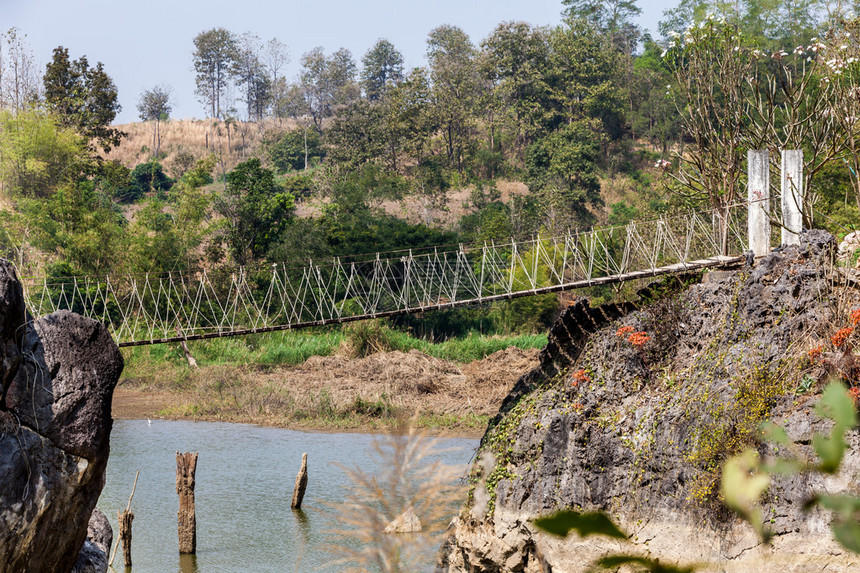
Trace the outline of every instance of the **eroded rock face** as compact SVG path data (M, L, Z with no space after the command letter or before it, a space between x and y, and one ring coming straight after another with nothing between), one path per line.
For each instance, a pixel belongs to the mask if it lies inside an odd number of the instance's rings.
M489 502L467 506L453 523L437 571L536 572L584 572L597 557L623 550L683 564L704 563L719 571L860 571L860 560L835 542L829 529L830 516L824 512L803 513L803 503L815 491L858 493L857 478L860 473L860 436L855 430L848 437L851 448L838 475L824 478L817 474L774 479L764 510L776 537L771 547L764 547L746 524L718 507L715 463L734 446L739 433L756 431L760 412L786 428L797 449L812 459L811 435L829 429L811 407L817 399L814 390L799 394L778 383L804 367L820 383L828 372L793 359L846 324L848 311L859 304L856 291L834 289L831 263L835 245L831 235L815 231L804 234L802 246L778 249L755 265L690 287L679 296L634 308L611 307L607 313L584 307L575 312L607 317L590 328L567 326L567 333L555 332L543 357L564 355L521 378L483 441L483 449L494 456L489 468L479 473L496 481ZM630 546L599 538L557 540L537 532L530 520L561 508L608 511L632 536ZM651 339L639 348L628 339L631 332L645 332ZM570 318L563 317L552 329L558 332Z
M5 395L0 406L0 571L70 571L83 547L91 517L103 485L109 447L111 398L123 366L122 356L103 324L63 311L27 324L20 286L9 263L0 260L0 380L6 380Z

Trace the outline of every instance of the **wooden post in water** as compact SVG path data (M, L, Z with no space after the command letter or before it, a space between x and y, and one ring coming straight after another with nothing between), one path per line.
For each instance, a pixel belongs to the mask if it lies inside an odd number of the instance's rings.
M291 505L291 508L300 510L302 501L307 485L308 478L307 467L307 453L303 453L301 467L296 479Z
M118 515L120 540L123 545L124 559L126 568L132 567L131 552L132 530L132 522L135 515L131 512L130 507L136 488L136 484L139 478L140 470L138 470L136 474L131 493L127 504L127 508L122 513L117 512ZM114 560L119 543L118 541L115 545L110 557L108 568L112 570L112 564Z
M176 477L176 490L179 497L178 526L179 550L180 554L196 554L196 522L194 492L196 467L198 458L198 452L192 453L188 452L180 454L177 450L176 455L177 466Z
M121 541L123 545L123 555L126 569L132 567L131 547L132 537L132 522L134 518L133 512L126 510L119 514L118 513L119 523L119 532Z

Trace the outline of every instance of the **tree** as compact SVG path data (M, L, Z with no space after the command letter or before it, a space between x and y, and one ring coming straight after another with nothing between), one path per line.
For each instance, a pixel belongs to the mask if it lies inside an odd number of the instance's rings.
M215 28L211 30L202 32L195 37L193 41L195 48L193 55L194 66L196 73L196 92L200 100L207 108L212 118L222 118L222 104L228 84L230 66L236 51L236 40L232 33L223 28Z
M722 218L722 249L726 249L727 233L727 211L739 196L744 157L746 127L750 119L752 108L745 94L745 85L752 72L755 59L751 51L745 47L734 26L713 18L708 18L699 26L695 26L682 42L678 42L667 51L666 62L674 80L671 89L671 95L684 132L696 145L690 153L677 153L680 168L675 177L681 186L680 193L693 201L703 201Z
M567 18L575 20L584 20L602 33L610 43L625 53L630 54L636 47L639 35L638 27L631 20L640 14L641 10L637 5L635 0L562 0L562 4L567 6L564 13Z
M320 135L316 130L296 129L290 131L279 133L275 136L267 135L264 140L264 149L271 163L279 173L283 173L294 170L306 169L310 163L322 158L325 154Z
M26 46L26 34L22 34L14 27L0 36L6 40L6 57L2 57L2 45L0 45L0 107L8 106L17 111L21 111L26 106L38 99L39 91L39 79L32 51Z
M84 141L73 129L59 125L54 116L38 108L25 108L17 113L7 110L0 110L0 190L13 195L42 198L50 196L61 186L74 183L88 168L89 162Z
M403 80L403 58L401 53L397 51L393 44L386 39L381 39L363 56L362 63L361 83L368 101L376 101L384 97L389 91Z
M110 198L99 190L93 180L80 180L59 187L54 194L42 201L31 200L23 203L22 208L34 226L36 243L43 251L54 254L62 261L66 262L70 271L62 274L106 274L110 272L124 272L130 250L126 219L114 206Z
M481 84L475 60L475 48L468 36L463 30L455 26L443 25L431 31L427 40L427 55L430 66L433 89L433 109L441 127L449 164L462 174L464 154L471 136L473 112L480 90Z
M227 175L224 195L215 202L216 210L228 221L224 233L224 239L236 263L244 265L262 257L273 244L278 241L291 220L294 209L294 198L283 190L275 181L273 172L261 166L259 159L253 158L239 165Z
M587 123L595 130L596 139L604 142L604 154L608 153L609 142L620 138L624 131L624 90L617 84L621 75L619 71L619 52L609 49L592 27L584 21L576 20L567 22L551 31L549 35L550 56L544 80L547 85L546 99L541 106L543 127L549 132L554 132L566 124L590 118L600 119L599 123L591 122ZM602 133L608 134L610 138L603 138Z
M602 204L597 166L599 139L595 137L595 120L582 119L565 125L557 131L533 143L526 152L527 185L540 196L545 216L545 225L554 234L560 234L565 228L592 223L594 217L587 208Z
M74 128L87 139L96 143L106 152L118 145L125 134L119 130L110 127L117 114L122 109L118 101L117 89L113 81L104 70L102 62L98 62L94 68L89 66L86 56L70 62L68 50L60 46L54 49L52 61L48 64L43 79L45 104L55 114L62 126Z
M327 131L327 142L331 148L329 157L338 163L353 167L369 162L374 162L385 157L386 153L386 140L384 116L384 111L381 106L373 104L365 100L358 100L342 109L332 121Z
M383 110L384 136L386 140L386 154L389 170L397 172L399 165L398 156L403 153L410 157L414 165L420 165L429 146L431 135L437 131L438 124L431 110L432 98L432 90L427 72L420 67L411 71L404 80L390 91L382 104Z
M301 61L303 69L300 75L300 84L307 108L319 132L322 133L322 121L333 115L336 108L348 104L359 97L359 88L355 81L357 67L350 51L343 47L329 57L326 57L322 47L317 47L303 55Z
M281 68L290 62L290 55L288 47L275 37L266 43L264 51L264 58L268 69L271 74L271 86L272 94L273 112L276 118L281 119L280 108L277 101L280 93L280 83L282 79L279 75Z
M140 96L137 107L141 121L153 121L153 157L157 157L159 153L161 140L160 127L160 122L168 120L172 109L172 104L170 103L171 89L169 86L156 86L149 90L145 90Z
M482 42L483 54L483 74L490 82L493 95L501 109L501 123L513 132L516 151L521 152L538 129L543 103L547 97L546 71L548 67L549 51L548 34L545 29L535 28L524 22L507 22L498 25L491 35Z
M231 74L237 84L244 92L244 98L247 108L247 116L249 120L259 121L263 119L271 97L272 85L268 75L268 71L260 58L263 49L259 39L256 35L247 32L237 39L231 70Z

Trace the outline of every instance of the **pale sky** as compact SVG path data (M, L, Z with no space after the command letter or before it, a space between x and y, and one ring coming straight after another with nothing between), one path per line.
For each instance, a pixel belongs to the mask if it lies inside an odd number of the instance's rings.
M173 118L205 117L204 107L196 100L192 59L193 38L202 31L221 26L235 33L254 32L264 41L276 37L289 47L292 60L281 73L292 80L299 74L301 54L322 45L328 54L343 46L350 50L359 65L362 56L380 38L388 38L404 56L406 69L425 65L426 35L437 26L447 24L460 26L476 45L501 22L522 20L536 25L553 25L560 22L561 0L325 0L299 2L292 0L140 0L0 0L0 31L15 27L26 35L41 70L50 60L53 49L60 45L67 48L72 60L86 54L91 66L100 60L117 85L122 109L116 123L137 121L136 104L141 92L159 84L171 86L173 95ZM638 0L643 13L638 23L654 33L664 10L678 3L674 0Z

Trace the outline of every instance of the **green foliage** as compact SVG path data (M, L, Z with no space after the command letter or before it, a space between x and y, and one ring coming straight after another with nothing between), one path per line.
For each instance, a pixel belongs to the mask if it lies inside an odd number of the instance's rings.
M315 165L326 155L318 131L305 129L295 129L290 131L272 135L267 135L264 139L264 151L275 170L280 173L303 169L307 166Z
M239 264L246 264L263 256L273 244L277 242L290 222L294 211L294 198L283 190L275 181L273 172L261 166L259 159L254 158L238 165L234 170L227 174L226 189L224 195L215 202L216 209L227 221L227 226L224 231L224 237L233 258Z
M10 194L28 197L49 197L60 186L72 184L88 170L89 160L86 155L84 141L73 129L60 126L55 116L36 108L28 108L15 113L8 110L0 110L0 175L4 187Z
M611 211L607 222L611 225L625 225L638 217L638 210L635 208L622 201L611 205Z
M563 510L553 514L537 518L533 521L537 528L559 537L566 537L572 530L582 537L587 537L593 535L602 535L612 538L626 540L628 536L617 527L606 514L599 512L592 512L582 513L571 510Z
M350 51L342 47L329 56L325 55L323 48L319 46L302 55L301 60L302 70L300 74L300 92L306 109L310 114L319 132L322 133L323 120L334 115L336 107L348 104L358 98L360 90L355 80L357 67Z
M121 271L128 262L128 238L125 232L126 220L115 210L110 198L97 188L91 180L62 186L51 196L42 200L29 200L21 203L21 209L34 225L34 241L41 249L57 256L73 269L74 274L103 274L109 271Z
M193 55L194 68L196 73L196 93L200 101L207 107L210 117L217 118L222 118L222 100L228 85L230 66L237 49L236 40L233 34L223 28L214 28L197 35L193 41L195 49Z
M631 566L635 568L634 570L644 571L650 573L692 573L696 569L693 567L687 567L667 565L662 563L657 559L633 555L609 555L598 559L595 563L597 567L613 571L622 566Z
M382 99L404 79L402 54L386 39L380 39L362 58L361 84L366 97L370 102Z
M553 233L560 233L564 228L588 224L594 219L587 208L602 204L597 165L599 151L594 132L594 122L582 120L564 125L560 130L532 144L526 152L527 183L532 190L539 193Z
M169 117L172 110L172 106L170 102L170 89L164 86L156 86L151 89L145 91L141 93L137 106L139 117L142 121L166 121Z
M284 178L281 183L285 191L293 196L298 201L304 200L311 197L315 189L315 184L313 178L308 175L297 174L293 176Z
M596 535L606 536L615 539L626 541L629 536L625 533L603 512L594 512L582 513L571 510L563 510L553 514L536 518L533 522L537 528L547 533L563 538L568 536L571 531L575 531L579 536L584 538ZM692 573L695 569L691 567L686 567L667 565L654 558L637 555L617 554L610 554L597 559L590 570L616 570L620 567L631 566L636 570L654 573Z
M461 229L464 239L471 243L494 242L501 242L510 239L514 234L513 228L511 224L511 209L505 204L497 201L488 204L475 212L462 217L460 223Z
M86 139L95 141L102 150L106 152L119 145L124 133L114 128L110 127L121 107L118 101L118 92L113 80L107 75L101 62L91 69L85 55L74 61L69 60L68 50L60 46L54 49L52 61L47 65L43 79L45 104L58 118L63 127L73 128Z
M386 136L385 132L384 111L382 106L373 104L365 100L357 100L341 109L327 130L327 141L330 147L330 155L331 159L347 168L382 159L385 155Z
M173 186L174 181L164 173L161 165L157 160L152 160L148 162L139 164L130 172L130 186L123 192L118 195L119 199L129 202L134 202L138 200L146 194L155 194L161 196Z
M725 465L722 478L724 496L727 504L752 525L758 534L768 543L772 535L762 520L760 499L767 489L772 474L794 474L802 472L817 472L825 474L835 474L839 469L846 449L845 432L856 428L858 422L856 406L842 382L832 382L825 389L815 407L817 414L834 422L830 435L814 434L813 446L818 456L818 463L807 462L802 454L796 454L791 458L776 456L763 462L755 450L749 449L729 460ZM816 494L804 505L807 510L816 506L835 512L831 528L837 541L850 551L860 554L860 497L847 494ZM761 425L761 437L780 445L782 452L794 450L784 429L769 422Z

